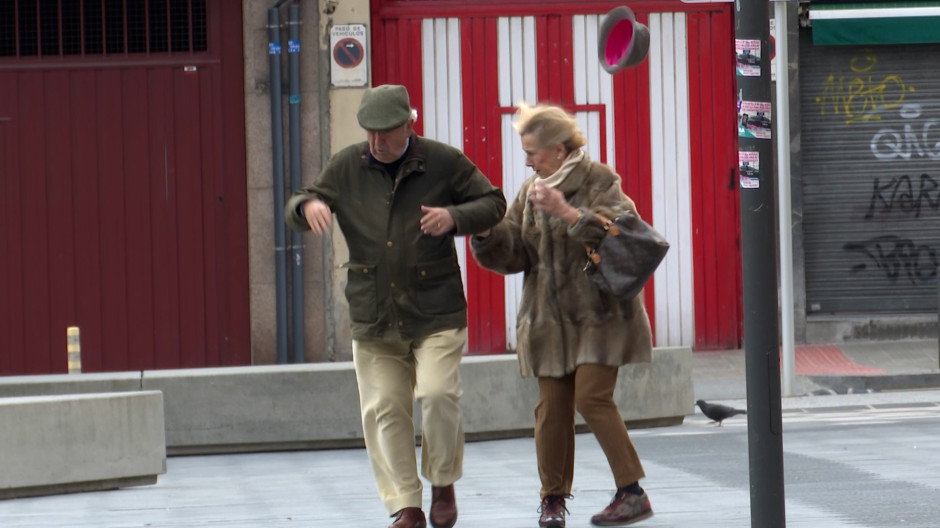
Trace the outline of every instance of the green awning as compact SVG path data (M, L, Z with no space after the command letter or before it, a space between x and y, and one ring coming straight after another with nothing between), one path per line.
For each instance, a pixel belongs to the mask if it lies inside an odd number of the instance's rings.
M940 43L940 2L899 2L865 3L810 3L810 17L814 45L820 45L908 44L931 43Z

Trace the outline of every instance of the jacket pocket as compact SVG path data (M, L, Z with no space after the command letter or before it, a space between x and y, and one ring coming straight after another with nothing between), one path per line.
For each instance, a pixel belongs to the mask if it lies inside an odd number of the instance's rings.
M460 269L454 257L448 257L437 261L418 263L415 268L418 282L418 289L415 301L421 312L428 314L444 314L457 312L466 308L466 301L464 295Z
M351 262L347 264L347 283L345 289L345 294L349 305L350 317L354 322L371 323L377 321L377 287L376 266Z

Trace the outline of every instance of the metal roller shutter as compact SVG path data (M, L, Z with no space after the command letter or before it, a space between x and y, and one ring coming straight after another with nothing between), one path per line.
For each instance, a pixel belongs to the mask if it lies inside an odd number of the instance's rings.
M935 68L940 44L873 46L814 46L808 33L800 37L800 89L801 93L805 262L807 314L882 313L934 312L937 307L937 270L940 239L940 69Z

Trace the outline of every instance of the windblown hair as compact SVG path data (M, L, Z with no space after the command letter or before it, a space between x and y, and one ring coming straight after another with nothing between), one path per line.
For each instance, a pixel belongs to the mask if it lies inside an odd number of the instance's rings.
M520 136L531 134L542 148L550 148L557 144L563 144L567 153L580 148L586 144L586 140L574 117L558 106L543 104L531 106L521 101L518 106L517 117L514 127Z

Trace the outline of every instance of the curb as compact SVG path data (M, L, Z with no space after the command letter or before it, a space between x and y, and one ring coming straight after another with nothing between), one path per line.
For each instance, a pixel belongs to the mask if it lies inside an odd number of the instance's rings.
M844 394L907 390L936 389L940 388L940 372L931 372L927 373L915 373L884 375L807 375L806 377L815 384L824 388L820 391L814 393L831 393Z

